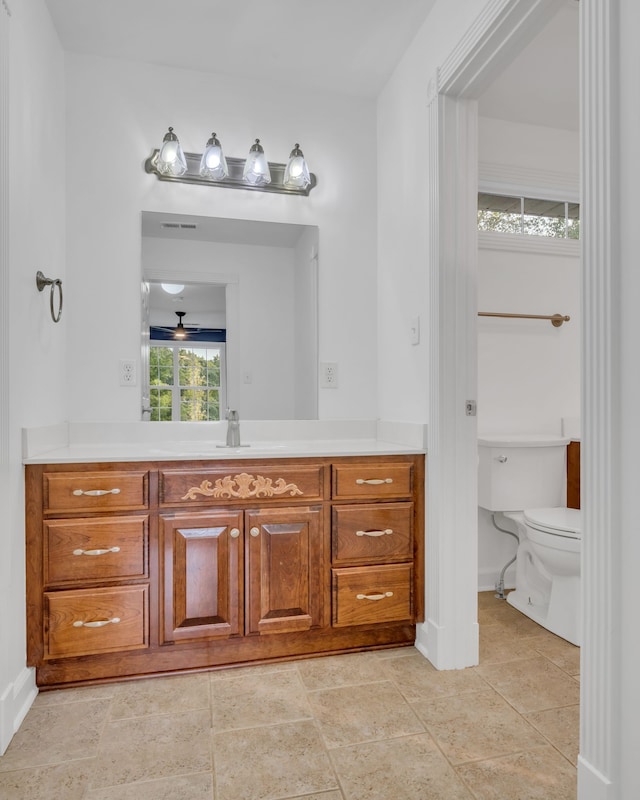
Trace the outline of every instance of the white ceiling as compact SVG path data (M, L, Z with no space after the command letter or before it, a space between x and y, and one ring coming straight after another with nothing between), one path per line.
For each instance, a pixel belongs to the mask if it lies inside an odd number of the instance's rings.
M579 24L578 3L573 0L566 0L546 26L527 47L522 50L513 62L493 83L479 100L479 113L483 116L523 123L577 131L579 127Z
M436 0L45 0L64 48L69 51L251 78L256 76L286 86L301 86L353 95L375 97L386 82Z
M256 77L285 86L299 86L374 98L383 87L436 0L242 0L45 0L64 48L69 51L245 77ZM489 88L480 100L480 114L488 117L573 130L578 130L578 0L558 0L558 13ZM453 14L456 0L450 0Z

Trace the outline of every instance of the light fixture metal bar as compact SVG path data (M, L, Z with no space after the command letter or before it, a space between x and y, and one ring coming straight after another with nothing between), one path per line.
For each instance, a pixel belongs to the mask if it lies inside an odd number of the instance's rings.
M177 177L165 175L158 172L156 165L159 149L155 149L152 154L145 162L145 171L150 174L155 174L159 180L166 181L250 190L265 192L307 196L317 182L315 174L310 173L311 184L304 189L298 188L290 188L283 185L284 174L286 165L279 163L269 162L272 183L264 185L252 185L243 180L242 176L245 163L245 159L227 157L229 176L220 181L204 178L199 174L201 154L189 153L184 153L187 164L187 171L181 176Z

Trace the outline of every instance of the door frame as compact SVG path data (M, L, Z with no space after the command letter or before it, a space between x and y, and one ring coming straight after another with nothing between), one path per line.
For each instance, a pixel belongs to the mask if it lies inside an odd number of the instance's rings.
M429 82L427 96L429 115L429 227L432 233L428 264L430 280L428 474L427 490L426 621L417 630L416 646L440 669L461 668L478 663L477 587L477 429L475 416L467 416L467 403L475 403L477 387L476 281L477 277L477 99L523 45L532 39L564 0L491 0ZM611 621L613 615L618 522L616 444L618 435L612 417L617 385L617 323L612 312L616 304L616 249L613 138L611 127L620 114L613 67L617 31L616 0L580 0L582 238L581 252L583 276L582 485L588 501L583 508L583 645L581 649L581 750L578 763L579 800L604 800L609 795L619 743L614 723L619 707L614 682L618 635Z

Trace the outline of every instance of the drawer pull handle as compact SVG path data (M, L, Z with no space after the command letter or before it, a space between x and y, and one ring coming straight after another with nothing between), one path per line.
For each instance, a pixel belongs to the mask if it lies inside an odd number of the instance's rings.
M73 625L75 627L81 627L96 628L103 627L111 623L116 624L121 621L119 617L114 617L114 618L89 622L84 622L79 620L74 622Z
M73 551L73 555L78 556L83 555L94 556L98 556L110 553L116 553L120 552L120 546L113 546L113 547L102 549L92 549L86 550L80 549L76 549Z
M230 530L230 534L229 534L231 538L235 539L239 538L240 534L240 532L238 528L233 528Z
M356 479L356 484L359 485L367 484L368 485L376 485L389 484L393 483L393 478L379 479L363 479L359 478L361 479Z
M393 592L389 591L384 593L374 594L357 594L355 599L361 600L365 599L366 600L378 601L393 596Z
M356 531L356 536L362 537L363 536L376 537L393 534L393 529L386 529L384 530L366 530L368 531L360 530Z
M260 534L260 529L257 527L251 527L250 532L251 536L255 538L259 536Z
M73 496L87 496L98 497L110 494L118 495L121 491L118 487L110 490L90 490L84 491L80 489L73 490Z

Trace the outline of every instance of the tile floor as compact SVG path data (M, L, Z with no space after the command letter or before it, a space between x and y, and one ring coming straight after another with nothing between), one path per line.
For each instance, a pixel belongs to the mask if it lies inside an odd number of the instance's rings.
M9 800L303 800L567 800L575 796L579 701L579 649L552 635L488 592L479 594L481 650L480 666L466 670L438 672L413 647L397 649L41 693L0 763L0 797Z

